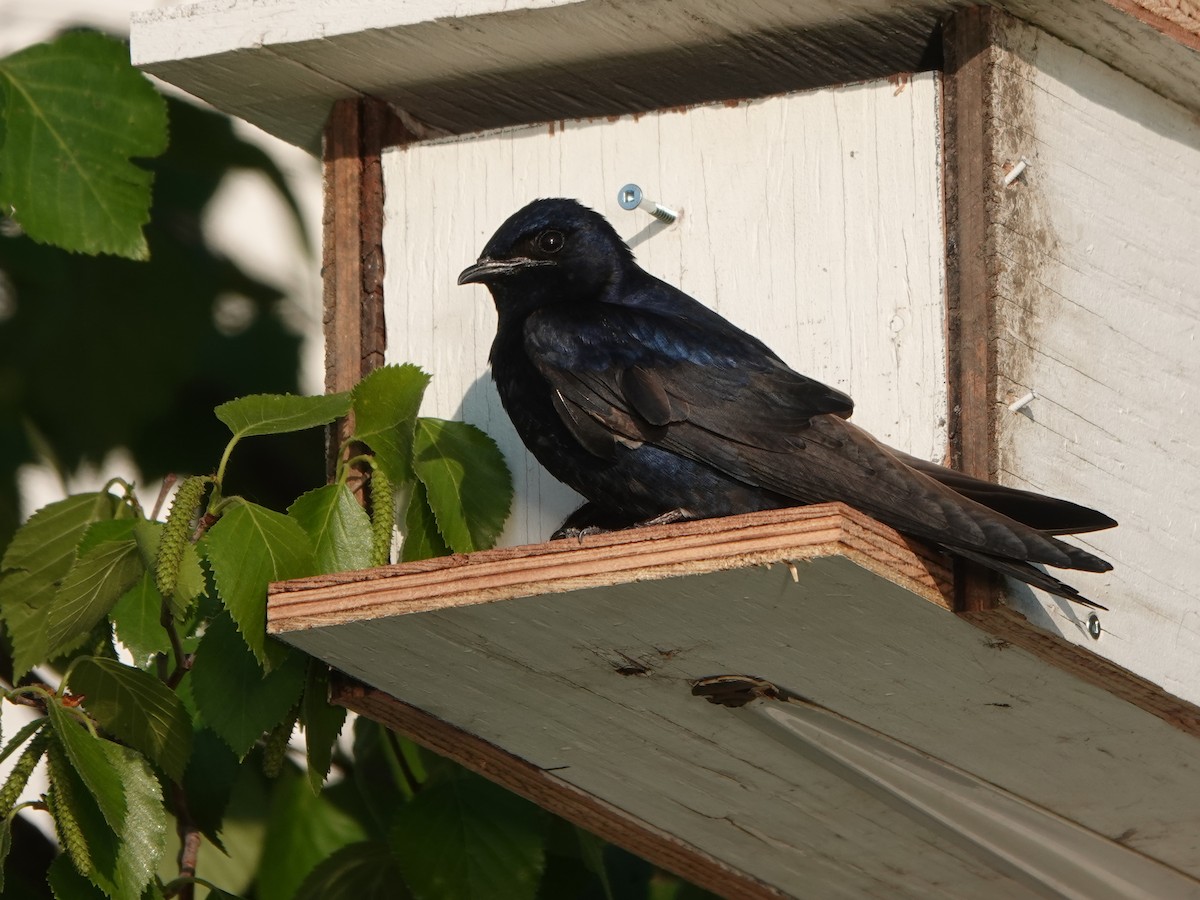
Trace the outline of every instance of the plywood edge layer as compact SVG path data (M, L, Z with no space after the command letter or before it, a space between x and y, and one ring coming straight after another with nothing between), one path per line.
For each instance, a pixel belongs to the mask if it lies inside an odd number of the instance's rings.
M433 752L446 757L608 841L723 897L776 898L787 896L772 887L730 867L689 844L576 787L524 759L509 753L476 735L460 729L390 695L336 673L331 687L331 701L388 727Z
M1169 693L1154 683L1117 664L1031 624L1020 612L1001 606L991 609L958 613L961 618L1007 643L1025 650L1037 657L1159 718L1183 732L1200 738L1200 707Z
M950 609L950 578L945 564L935 552L908 542L890 528L841 504L818 505L622 531L583 538L479 552L355 572L307 578L271 585L267 613L267 630L275 634L350 622L614 584L806 560L839 555L944 608Z

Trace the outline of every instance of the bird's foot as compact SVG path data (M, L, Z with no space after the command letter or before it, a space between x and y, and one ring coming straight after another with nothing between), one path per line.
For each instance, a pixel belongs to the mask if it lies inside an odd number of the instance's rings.
M630 521L626 518L600 509L591 503L586 503L567 518L560 527L551 536L550 540L573 538L580 540L587 536L631 528L669 524L692 519L694 516L682 508L673 509L648 519L636 521Z
M596 525L590 525L579 527L565 524L551 535L550 540L558 540L570 538L581 540L586 536L604 533L610 530Z
M671 524L690 520L695 517L682 508L675 508L652 518L634 523L631 527L640 527Z

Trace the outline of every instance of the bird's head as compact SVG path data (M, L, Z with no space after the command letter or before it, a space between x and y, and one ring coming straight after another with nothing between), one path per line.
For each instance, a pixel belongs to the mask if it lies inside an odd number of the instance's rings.
M566 298L601 300L606 292L620 281L622 274L634 265L632 253L604 217L574 200L556 198L535 200L507 219L486 244L477 262L462 271L457 284L482 283L489 287L498 306L514 301L546 303Z

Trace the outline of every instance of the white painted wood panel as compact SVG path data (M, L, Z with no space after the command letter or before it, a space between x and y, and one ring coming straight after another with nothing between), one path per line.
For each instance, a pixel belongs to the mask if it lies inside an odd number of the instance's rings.
M897 447L926 458L941 459L946 446L943 259L938 141L938 81L931 73L897 84L885 81L609 120L561 122L390 150L384 155L387 349L389 361L418 363L434 375L423 412L475 422L499 442L515 474L517 498L502 544L544 540L580 500L548 476L524 450L500 405L485 364L496 326L491 297L482 286L456 287L456 274L476 258L489 236L510 214L535 197L571 196L605 214L632 246L645 269L682 288L767 342L796 369L849 392L858 402L854 420ZM637 181L649 195L685 212L677 225L665 227L641 211L624 212L616 201L619 187Z
M997 112L1000 159L1028 158L1031 164L1020 180L1002 192L997 244L1002 266L998 350L1000 404L1033 390L1038 397L1019 415L1000 408L999 448L1002 481L1054 492L1103 509L1120 521L1120 528L1079 539L1115 564L1112 574L1074 576L1068 580L1111 610L1099 615L1104 634L1097 641L1087 637L1079 610L1022 587L1013 596L1031 619L1095 650L1191 701L1200 702L1200 544L1200 426L1193 411L1200 393L1200 261L1200 124L1193 115L1077 50L1027 26L1017 26L1000 64L1002 97Z
M1200 804L1200 744L1165 722L980 631L842 556L801 561L798 584L785 566L757 567L519 598L295 631L278 635L332 665L546 770L546 772L792 895L806 897L1016 898L1028 890L950 839L753 727L751 712L717 708L690 695L693 679L725 673L753 673L1188 874L1200 876L1200 835L1194 825ZM647 668L642 676L620 672L633 661ZM1195 882L1171 896L1200 896Z
M920 69L931 65L927 48L936 46L939 22L962 3L957 0L754 0L462 0L210 0L151 10L133 16L131 58L146 70L293 143L315 149L331 102L360 92L389 101L420 120L455 133L567 116L597 115L790 90ZM1173 98L1200 110L1200 53L1196 53L1196 13L1184 4L1135 0L997 0L994 4L1047 29Z

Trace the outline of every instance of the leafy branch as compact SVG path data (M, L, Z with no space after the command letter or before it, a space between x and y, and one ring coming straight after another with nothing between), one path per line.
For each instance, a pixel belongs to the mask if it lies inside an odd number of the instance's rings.
M193 891L202 836L219 828L219 818L206 824L192 813L191 769L202 764L193 751L200 732L214 733L240 763L258 746L271 775L280 773L287 738L298 718L306 729L311 790L320 791L344 715L328 707L322 666L265 635L266 588L273 581L370 565L380 521L390 542L395 523L394 487L432 504L424 518L433 523L471 521L474 527L436 536L436 541L472 551L495 542L512 497L507 470L494 444L471 426L416 416L428 376L413 366L389 366L370 374L350 393L316 397L256 395L225 403L215 411L232 433L215 473L182 479L165 522L149 518L131 485L113 481L108 490L69 497L41 509L20 529L0 562L0 613L20 664L17 676L54 659L64 673L57 692L35 684L9 688L5 695L11 702L31 704L45 716L0 751L9 754L28 740L21 762L0 793L9 815L33 765L46 757L51 787L41 801L52 814L74 871L113 898L138 897L153 882L165 845L166 801L174 812L180 844L177 879L157 889L185 896ZM282 514L225 491L225 477L235 447L246 438L320 427L352 412L363 426L347 440L335 482L307 492ZM345 484L349 466L366 463L376 472L370 483L374 522ZM487 483L468 499L462 488L463 472L485 470ZM111 654L113 634L132 651L133 665ZM434 451L417 437L418 431L451 436ZM412 768L403 762L400 776L409 795L417 788ZM157 640L146 633L145 620L154 617L161 631ZM107 652L93 652L97 635Z

